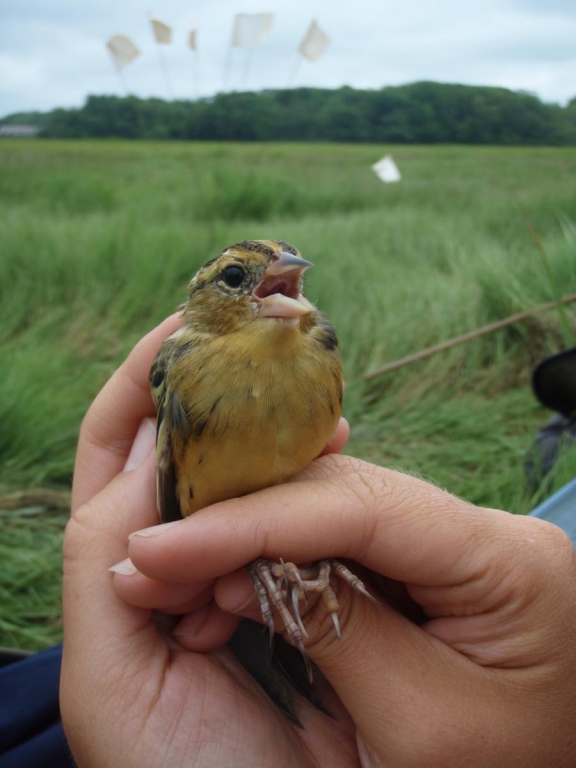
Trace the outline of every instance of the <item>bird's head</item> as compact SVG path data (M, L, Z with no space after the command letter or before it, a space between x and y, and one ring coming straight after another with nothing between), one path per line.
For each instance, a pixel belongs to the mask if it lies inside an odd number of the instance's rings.
M188 300L184 308L187 321L208 332L222 334L231 332L248 322L264 320L280 322L284 325L293 326L314 325L316 309L303 295L303 272L313 265L301 257L294 247L284 241L263 240L259 241L245 241L231 246L201 268L190 283Z

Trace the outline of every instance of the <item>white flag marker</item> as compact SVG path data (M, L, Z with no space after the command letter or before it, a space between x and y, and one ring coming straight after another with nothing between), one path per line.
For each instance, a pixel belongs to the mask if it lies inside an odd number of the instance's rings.
M316 61L324 52L330 44L330 40L320 27L315 19L313 20L306 34L299 47L299 51L304 57L310 61Z
M387 155L373 165L372 168L379 178L385 183L393 183L401 180L401 175L391 155Z
M106 46L110 53L118 73L126 66L138 57L141 53L131 39L123 35L115 35L107 41Z
M235 16L231 44L232 47L254 50L269 37L272 27L274 19L274 14L270 13L259 13L257 14L238 14Z
M154 37L157 44L171 44L172 40L172 29L166 24L150 14L149 18L152 28Z

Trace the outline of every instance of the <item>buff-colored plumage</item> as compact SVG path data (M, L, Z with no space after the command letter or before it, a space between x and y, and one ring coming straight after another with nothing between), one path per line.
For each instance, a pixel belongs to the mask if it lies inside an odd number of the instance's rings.
M203 267L191 281L189 298L184 309L185 324L164 343L151 370L151 386L158 413L158 504L164 522L188 515L214 502L243 495L287 480L317 456L333 434L341 412L342 380L335 333L327 318L300 296L303 270L309 266L289 244L277 241L248 241L232 246ZM245 273L240 286L227 285L226 274L238 279L238 268ZM278 310L267 305L279 303ZM290 299L284 302L282 292ZM278 312L290 315L276 317Z
M245 241L230 247L200 269L190 284L183 326L165 341L152 367L150 381L157 412L158 505L163 522L179 519L216 502L240 496L286 481L316 458L333 435L341 413L343 385L335 332L328 319L302 295L302 274L312 264L302 259L294 247L282 241ZM338 602L330 582L331 574L347 582L352 588L373 600L359 579L337 560L325 560L302 569L291 563L272 563L261 558L246 566L260 601L263 618L273 636L275 610L295 650L278 639L272 656L259 627L251 622L241 623L230 644L250 673L289 718L298 723L295 690L323 710L314 685L303 641L306 633L298 607L304 595L317 592L339 635Z

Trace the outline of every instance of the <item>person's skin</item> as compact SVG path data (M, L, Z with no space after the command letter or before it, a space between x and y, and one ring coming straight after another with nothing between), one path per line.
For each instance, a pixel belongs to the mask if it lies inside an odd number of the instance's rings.
M382 766L398 768L568 767L576 765L576 653L576 563L572 544L560 530L542 521L475 507L417 479L346 457L330 455L320 458L290 483L212 506L169 526L156 526L153 428L143 417L154 415L147 384L148 368L161 342L179 323L174 316L144 339L95 401L82 426L74 484L73 513L64 541L64 653L60 701L65 729L77 764L83 766ZM311 599L306 614L307 651L336 691L325 694L333 719L301 701L301 727L290 724L223 647L242 615L259 619L259 609L242 566L259 556L302 563L327 557L345 557L405 586L411 598L403 604L423 620L416 624L384 600L379 608L341 583L337 584L343 640L337 641L331 621ZM151 620L151 608L175 615L185 614L168 641ZM346 440L347 428L342 423L328 451L338 451Z

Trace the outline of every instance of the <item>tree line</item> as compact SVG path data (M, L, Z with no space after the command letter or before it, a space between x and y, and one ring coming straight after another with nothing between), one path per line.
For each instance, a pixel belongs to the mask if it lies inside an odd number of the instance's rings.
M143 99L137 97L89 96L83 107L76 109L58 109L36 116L34 122L41 126L41 136L59 138L110 137L143 139L258 141L320 141L394 143L455 143L513 145L576 145L576 97L566 107L542 102L536 95L500 88L418 82L411 84L374 90L305 88L225 93L193 101L165 101L157 98ZM5 121L16 122L17 115L11 115Z

